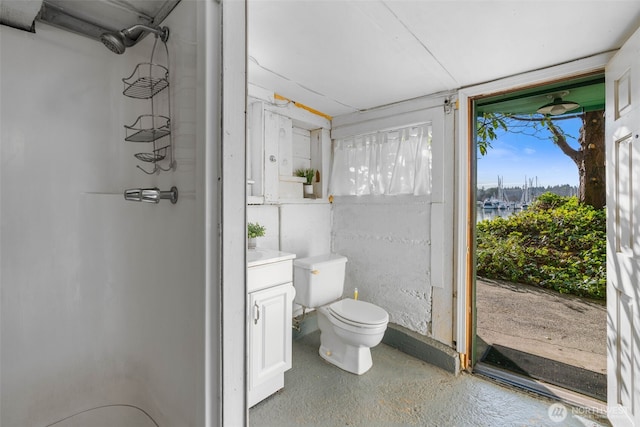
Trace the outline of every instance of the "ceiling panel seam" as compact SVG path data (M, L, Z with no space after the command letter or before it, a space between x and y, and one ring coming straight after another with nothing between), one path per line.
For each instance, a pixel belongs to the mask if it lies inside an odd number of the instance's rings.
M460 85L458 81L431 51L428 47L409 27L392 9L384 0L382 3L385 7L393 16L422 47L428 54L440 67L450 78L455 84L455 87L459 87Z
M332 98L324 94L309 88L302 84L296 81L266 67L260 64L255 57L249 55L249 60L265 71L269 72L296 85L305 90L317 95L325 98L344 107L352 109L354 111L360 111L360 109L351 105L342 102Z

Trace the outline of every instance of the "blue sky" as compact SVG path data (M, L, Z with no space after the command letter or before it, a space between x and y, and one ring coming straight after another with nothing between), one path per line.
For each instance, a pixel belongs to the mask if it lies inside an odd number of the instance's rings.
M539 186L559 185L568 184L574 186L578 186L578 172L575 163L558 148L552 141L547 131L537 136L500 132L497 139L493 141L486 155L482 157L478 152L477 173L477 188L485 188L496 187L498 182L498 176L502 177L504 187L522 187L526 179L536 179ZM578 147L577 140L582 122L579 118L558 121L558 125L569 135L576 139L569 139L569 143L574 147Z

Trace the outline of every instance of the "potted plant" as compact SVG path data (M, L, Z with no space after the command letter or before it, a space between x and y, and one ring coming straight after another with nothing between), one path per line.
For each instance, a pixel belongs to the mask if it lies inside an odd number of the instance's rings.
M294 172L296 176L305 178L306 181L304 185L304 195L313 195L313 182L315 178L316 173L315 169L309 168L307 169L298 169Z
M265 235L266 228L258 223L253 223L249 222L247 225L248 249L256 249L256 241L257 237L261 237Z

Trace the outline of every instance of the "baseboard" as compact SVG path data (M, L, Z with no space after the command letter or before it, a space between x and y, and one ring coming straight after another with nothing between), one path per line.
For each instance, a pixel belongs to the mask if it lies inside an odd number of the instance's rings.
M458 353L453 349L431 338L422 335L401 326L389 323L382 342L420 360L438 367L456 375L460 373L460 362ZM317 313L314 311L305 315L297 316L294 320L293 339L296 340L301 338L308 334L318 330L317 317Z
M386 344L423 361L429 363L455 375L460 374L460 361L458 353L453 349L434 339L425 336L398 325L389 323L382 342Z

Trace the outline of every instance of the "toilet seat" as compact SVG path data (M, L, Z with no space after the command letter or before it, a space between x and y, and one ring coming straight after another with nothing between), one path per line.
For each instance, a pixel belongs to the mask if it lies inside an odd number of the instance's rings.
M337 320L345 324L361 328L379 328L388 324L388 313L383 309L373 304L364 301L360 301L346 298L330 304L327 308L328 313Z

